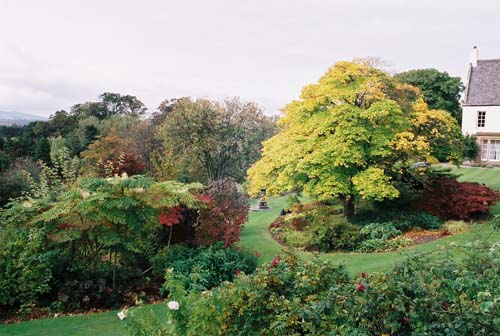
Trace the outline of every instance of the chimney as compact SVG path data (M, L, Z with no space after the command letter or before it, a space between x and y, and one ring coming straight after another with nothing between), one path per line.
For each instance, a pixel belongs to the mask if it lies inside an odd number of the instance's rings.
M476 67L477 66L478 58L478 50L477 46L474 46L471 52L470 57L470 63L472 67Z

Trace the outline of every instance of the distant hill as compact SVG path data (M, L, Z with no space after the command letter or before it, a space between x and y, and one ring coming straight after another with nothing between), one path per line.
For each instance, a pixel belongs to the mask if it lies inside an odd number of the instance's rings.
M33 121L43 121L48 119L41 116L30 114L18 112L6 111L0 111L0 126L4 125L8 126L13 125L24 125L29 123Z

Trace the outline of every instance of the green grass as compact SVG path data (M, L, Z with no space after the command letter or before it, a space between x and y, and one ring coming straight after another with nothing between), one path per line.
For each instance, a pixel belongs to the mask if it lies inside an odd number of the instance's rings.
M268 203L272 209L267 211L250 211L249 216L249 221L245 225L238 245L252 251L256 251L260 253L259 263L266 262L272 260L274 256L282 252L281 246L274 240L268 230L269 228L269 224L280 214L281 210L287 206L286 199L285 197L269 198Z
M351 274L355 274L363 272L385 271L390 269L393 265L403 260L409 255L428 252L434 250L449 250L452 242L458 245L464 245L471 241L478 240L500 241L500 233L493 230L490 224L476 225L474 229L466 233L447 237L425 244L418 245L401 251L391 252L365 254L359 253L321 253L317 254L323 259L338 263L344 263ZM283 253L282 246L277 243L271 236L268 230L269 225L272 221L279 213L286 203L285 198L271 198L268 202L273 209L266 212L251 212L249 215L249 222L245 227L242 234L242 238L239 245L248 249L257 251L261 253L259 260L260 263L269 262L277 254ZM302 256L306 258L312 257L316 253L304 252L297 252ZM438 253L435 257L439 257Z
M61 335L68 336L126 335L121 323L114 312L44 319L3 326L0 326L0 336L42 336L46 335L57 336ZM344 263L351 273L382 271L389 269L410 254L429 252L436 249L446 251L454 248L450 247L451 242L461 245L466 245L470 240L483 239L494 241L500 241L500 233L494 232L489 224L475 226L474 230L467 233L448 237L432 242L406 249L402 252L375 253L371 254L339 253L322 254L321 258L338 263ZM286 197L269 198L269 204L273 208L269 211L257 212L249 212L249 222L245 225L239 245L248 249L258 251L261 255L259 259L260 263L268 262L276 255L283 252L282 248L277 242L273 240L268 230L269 225L279 214L282 208L286 207ZM470 168L460 168L453 171L462 174L461 180L479 182L500 190L500 169ZM150 306L160 314L165 309L165 305L160 304ZM312 253L298 252L305 258L313 257ZM500 204L494 209L494 213L500 213Z
M463 234L451 236L425 244L412 247L399 252L373 253L369 254L351 253L335 253L321 254L321 258L338 263L344 263L351 273L382 271L390 269L393 265L401 261L409 255L428 252L437 249L447 250L452 242L458 245L464 245L468 242L475 240L481 240L500 241L500 233L493 231L490 224L477 225L472 231ZM261 212L250 212L249 220L243 231L240 246L257 251L261 254L260 263L269 262L274 256L283 252L282 248L271 236L268 230L269 225L275 217L279 215L280 210L286 206L286 198L271 198L268 202L273 210ZM500 190L500 169L488 168L464 168L455 168L453 172L461 175L459 180L483 183L495 189ZM493 208L493 214L500 214L500 203ZM314 253L300 252L298 253L307 258L312 257Z
M81 336L96 336L100 335L113 336L118 336L127 335L121 322L116 315L117 311L110 312L52 318L47 318L38 320L0 326L0 336ZM160 313L165 309L164 305L151 305L151 308Z
M473 168L463 167L454 169L453 168L453 173L460 174L459 181L465 181L476 182L485 184L494 189L500 190L500 168L479 168L475 167Z

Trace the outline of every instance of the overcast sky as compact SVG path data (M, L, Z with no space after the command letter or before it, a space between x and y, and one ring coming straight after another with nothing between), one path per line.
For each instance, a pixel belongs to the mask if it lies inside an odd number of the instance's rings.
M0 0L0 110L14 111L46 115L81 102L96 100L99 94L106 91L136 95L152 111L166 98L192 96L218 99L234 96L257 102L269 114L274 114L287 103L299 95L301 87L316 80L335 62L360 57L376 56L386 60L396 71L432 67L465 77L471 47L479 46L480 58L500 58L500 0L410 0L197 0L116 0L31 0Z

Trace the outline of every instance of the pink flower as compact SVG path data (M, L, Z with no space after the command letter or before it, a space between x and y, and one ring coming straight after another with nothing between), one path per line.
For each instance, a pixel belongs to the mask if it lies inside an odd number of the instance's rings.
M367 273L366 272L362 272L361 275L362 278L366 278L367 277Z
M366 290L366 288L363 283L360 282L358 285L357 290L362 292Z
M280 261L280 257L278 254L272 261L271 266L273 267L277 265Z
M241 272L241 270L237 269L235 272L235 276L237 277Z

